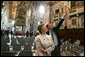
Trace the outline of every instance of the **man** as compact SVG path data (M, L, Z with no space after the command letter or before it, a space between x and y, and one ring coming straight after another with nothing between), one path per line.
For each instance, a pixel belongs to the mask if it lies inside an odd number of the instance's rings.
M51 55L54 56L60 56L60 38L58 34L58 31L64 20L65 15L63 15L60 21L56 27L54 27L50 24L48 24L46 25L48 29L47 34L52 36L55 46L55 48Z

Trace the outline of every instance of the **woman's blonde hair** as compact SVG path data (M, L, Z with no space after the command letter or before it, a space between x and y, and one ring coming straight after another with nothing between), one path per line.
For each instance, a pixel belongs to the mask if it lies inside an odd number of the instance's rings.
M44 24L40 24L39 26L38 24L38 30L41 34L43 32L41 31Z

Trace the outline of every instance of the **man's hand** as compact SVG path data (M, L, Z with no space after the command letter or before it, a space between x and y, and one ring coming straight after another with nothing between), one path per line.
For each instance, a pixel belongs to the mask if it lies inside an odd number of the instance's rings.
M64 19L65 19L65 16L67 15L63 14L61 18Z

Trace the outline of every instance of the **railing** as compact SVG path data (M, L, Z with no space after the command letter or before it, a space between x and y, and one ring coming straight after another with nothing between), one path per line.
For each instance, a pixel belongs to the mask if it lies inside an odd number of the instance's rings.
M79 44L84 45L84 29L70 29L66 30L62 29L58 31L59 34L61 38L65 39L63 40L67 40L71 39L72 43L73 42L77 40L80 40L81 43Z

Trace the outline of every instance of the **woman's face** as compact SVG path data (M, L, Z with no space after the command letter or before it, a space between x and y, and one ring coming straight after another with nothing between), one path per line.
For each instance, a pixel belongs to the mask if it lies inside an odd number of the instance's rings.
M47 27L44 25L43 24L42 31L45 32L47 31Z

